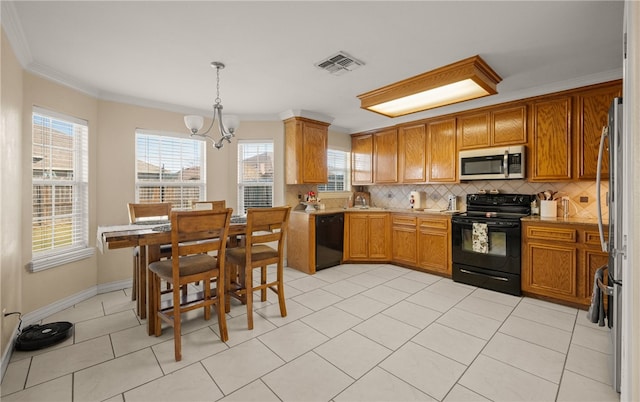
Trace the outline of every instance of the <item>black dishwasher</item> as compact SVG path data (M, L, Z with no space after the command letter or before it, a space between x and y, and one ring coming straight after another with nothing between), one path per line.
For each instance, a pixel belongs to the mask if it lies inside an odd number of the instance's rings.
M336 214L316 215L316 271L341 264L343 253L344 223L344 213L334 213Z

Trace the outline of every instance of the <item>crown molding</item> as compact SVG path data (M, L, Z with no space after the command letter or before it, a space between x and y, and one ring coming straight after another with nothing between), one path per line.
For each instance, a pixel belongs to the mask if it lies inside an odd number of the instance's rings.
M17 11L13 2L7 1L0 1L0 19L2 27L3 28L15 55L24 70L34 61L30 51Z

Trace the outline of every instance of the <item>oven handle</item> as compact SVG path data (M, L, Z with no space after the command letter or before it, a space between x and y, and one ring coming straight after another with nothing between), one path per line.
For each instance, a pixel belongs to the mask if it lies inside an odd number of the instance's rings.
M497 228L503 228L507 229L512 228L516 228L520 227L520 222L504 223L500 224L489 222L478 221L476 220L464 218L457 218L451 222L457 224L467 225L471 225L474 223L486 223L488 227Z
M488 277L495 280L504 281L508 281L508 279L503 277L499 277L475 272L460 268L460 272L467 274L475 275L477 276Z
M508 149L504 151L503 166L504 174L505 178L508 178L509 176L508 161L509 151Z

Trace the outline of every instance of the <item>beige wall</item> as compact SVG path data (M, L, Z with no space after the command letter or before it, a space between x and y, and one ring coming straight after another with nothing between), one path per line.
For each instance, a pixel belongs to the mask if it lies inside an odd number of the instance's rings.
M1 73L0 84L1 92L0 101L0 188L0 299L2 310L6 308L7 312L22 311L22 280L21 275L23 262L22 258L21 219L21 192L20 194L22 171L22 143L21 139L22 127L22 97L23 75L20 65L6 37L4 30L0 30L1 52L0 69ZM7 351L8 344L18 324L18 315L13 315L6 318L0 317L0 351L3 357Z
M183 115L166 111L107 101L99 101L99 110L97 168L97 224L101 226L126 223L128 219L126 203L135 201L135 135L136 129L150 130L187 136L183 120ZM222 199L227 200L227 206L237 210L236 182L237 176L237 140L273 139L276 164L275 175L282 178L284 166L282 155L284 148L284 129L281 121L271 122L241 122L236 138L219 150L207 142L206 157L207 200ZM98 271L97 284L103 284L131 278L131 248L120 250L107 250L102 254L98 252ZM284 202L282 180L274 184L274 205L280 205Z
M32 74L25 72L23 90L22 141L22 197L23 201L22 220L22 259L25 264L31 261L31 201L32 196L31 179L31 114L33 105L88 121L89 146L89 233L96 233L96 142L98 138L98 102L90 96ZM23 313L28 313L47 305L86 290L96 285L97 273L96 256L35 273L22 269Z

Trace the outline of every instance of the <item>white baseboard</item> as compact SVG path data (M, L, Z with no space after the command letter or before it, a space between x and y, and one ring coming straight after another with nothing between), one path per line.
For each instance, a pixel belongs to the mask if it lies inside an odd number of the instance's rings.
M118 281L94 286L76 294L55 302L26 314L22 316L22 329L29 325L35 324L50 316L73 306L78 303L100 294L129 288L133 285L131 279ZM18 325L14 329L13 334L3 354L1 368L0 379L4 378L4 375L10 360L18 334Z

